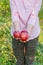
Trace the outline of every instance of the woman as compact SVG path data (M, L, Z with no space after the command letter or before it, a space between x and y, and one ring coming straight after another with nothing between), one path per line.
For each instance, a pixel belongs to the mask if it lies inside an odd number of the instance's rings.
M33 65L34 59L36 52L36 51L38 44L38 39L40 32L40 28L39 21L38 14L40 10L42 2L42 0L10 0L10 6L11 10L12 22L11 30L12 40L12 46L14 54L17 60L16 65L23 65L21 64L26 65ZM25 29L27 32L28 30L28 35L30 36L26 42L20 41L22 40L16 39L14 38L13 33L14 31L18 31L20 32Z

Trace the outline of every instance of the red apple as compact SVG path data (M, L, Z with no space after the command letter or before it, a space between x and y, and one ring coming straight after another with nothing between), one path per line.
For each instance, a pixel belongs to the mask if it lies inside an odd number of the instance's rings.
M16 38L20 38L20 32L18 31L14 31L13 35L15 39Z
M24 30L22 31L21 32L20 39L23 41L27 41L28 37L28 32Z

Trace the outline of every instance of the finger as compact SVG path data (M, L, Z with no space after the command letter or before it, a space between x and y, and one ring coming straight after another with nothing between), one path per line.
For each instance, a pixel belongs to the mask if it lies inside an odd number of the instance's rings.
M26 41L22 41L25 43L26 43Z
M27 41L24 41L20 40L20 41L25 43Z
M22 40L19 41L24 42Z
M26 40L29 41L29 40L30 39Z
M26 41L23 41L20 39L21 42L26 43Z
M19 38L16 38L17 41Z
M14 36L13 37L14 39Z
M22 41L25 43L27 41Z

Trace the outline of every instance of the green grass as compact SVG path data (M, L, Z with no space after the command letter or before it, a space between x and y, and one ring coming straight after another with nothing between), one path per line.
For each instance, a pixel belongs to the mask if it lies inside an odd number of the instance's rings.
M9 1L5 0L0 0L0 65L15 65L16 61L16 59L14 55L13 54L12 45L12 41L10 32L11 20L11 15L10 10ZM34 65L43 65L43 4L39 13L40 22L41 32L40 33L38 46L36 54L35 59Z

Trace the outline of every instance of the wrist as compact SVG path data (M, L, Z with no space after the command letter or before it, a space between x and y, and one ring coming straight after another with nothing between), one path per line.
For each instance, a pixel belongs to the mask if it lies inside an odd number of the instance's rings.
M15 22L14 24L13 22L14 29L15 31L19 31L20 33L20 26L19 22Z
M27 25L27 30L29 34L31 34L33 29L33 26L30 24Z

